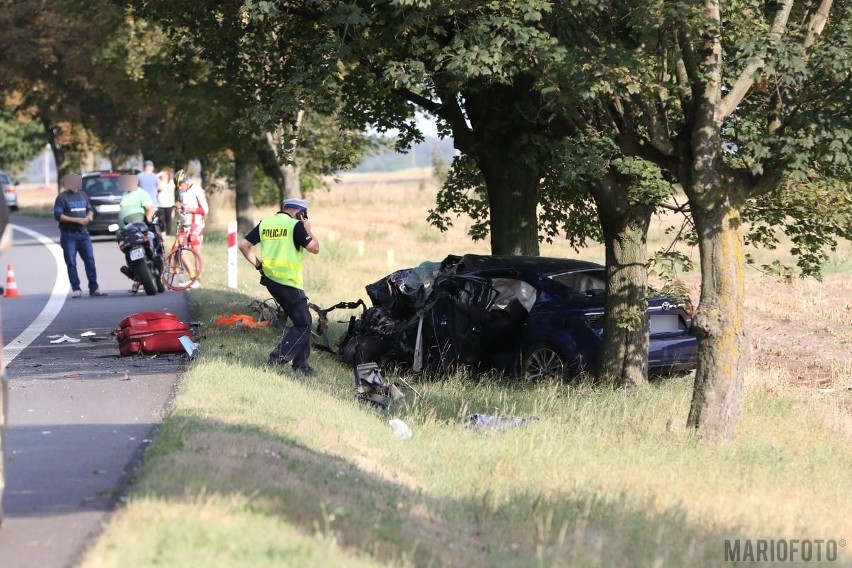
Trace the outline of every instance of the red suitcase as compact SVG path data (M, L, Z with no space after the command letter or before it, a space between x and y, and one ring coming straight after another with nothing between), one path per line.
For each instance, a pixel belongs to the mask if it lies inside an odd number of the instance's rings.
M140 312L129 315L120 322L119 327L123 329L129 327L135 327L149 325L153 322L158 321L180 321L177 315L166 312Z
M139 353L148 354L181 352L185 349L178 338L191 335L189 326L174 315L164 312L140 312L127 317L120 323L120 327L116 334L119 344L120 355L127 356Z

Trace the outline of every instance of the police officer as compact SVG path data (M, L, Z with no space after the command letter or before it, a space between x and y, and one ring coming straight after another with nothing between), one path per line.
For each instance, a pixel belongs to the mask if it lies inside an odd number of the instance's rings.
M268 361L270 365L286 365L291 362L294 369L306 376L315 376L316 372L309 364L311 341L310 329L312 320L303 287L302 264L304 250L316 255L320 248L319 242L312 233L308 215L308 202L301 199L288 199L283 202L281 211L263 220L246 235L239 245L240 253L262 273L260 283L264 285L290 319L293 325L270 354ZM253 246L260 244L260 256L256 256Z

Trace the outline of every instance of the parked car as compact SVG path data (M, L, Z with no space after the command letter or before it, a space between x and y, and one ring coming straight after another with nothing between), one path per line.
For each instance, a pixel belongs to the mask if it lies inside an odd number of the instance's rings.
M10 211L16 211L19 209L18 202L17 190L16 186L20 183L18 181L13 179L11 175L4 171L0 171L0 189L5 197L6 203Z
M89 196L94 212L93 220L88 224L88 231L92 234L109 234L108 226L118 223L119 204L124 193L119 186L118 179L122 172L108 171L85 172L82 177L82 190Z
M373 306L358 318L341 340L341 354L348 363L394 360L410 365L415 370L434 368L445 372L460 367L480 371L491 369L532 380L550 377L569 377L595 370L602 340L605 298L605 266L585 261L542 257L471 255L450 256L440 263L428 262L414 268L397 271L365 288ZM691 327L691 307L688 302L660 295L649 299L648 318L650 332L649 373L694 369L697 357L697 341Z

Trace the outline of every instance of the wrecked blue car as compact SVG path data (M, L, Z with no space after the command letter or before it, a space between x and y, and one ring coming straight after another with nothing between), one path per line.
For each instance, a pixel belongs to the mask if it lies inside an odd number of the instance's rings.
M595 370L603 332L605 292L605 266L578 260L539 257L470 255L451 255L439 263L427 262L413 268L397 271L365 288L372 304L351 326L340 342L343 359L353 365L371 361L402 363L416 371L465 369L474 372L496 371L530 380L555 377L568 378ZM693 369L696 365L697 341L691 329L691 307L684 301L658 295L648 301L648 321L650 336L649 373L663 373Z

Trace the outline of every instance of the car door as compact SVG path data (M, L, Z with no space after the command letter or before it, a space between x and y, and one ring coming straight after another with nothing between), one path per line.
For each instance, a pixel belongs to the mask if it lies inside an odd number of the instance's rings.
M488 307L496 294L490 281L484 278L467 275L442 276L435 281L433 293L435 298L430 314L435 343L434 348L443 370L448 371L459 364L468 367L477 367L482 359L482 335L489 318Z

